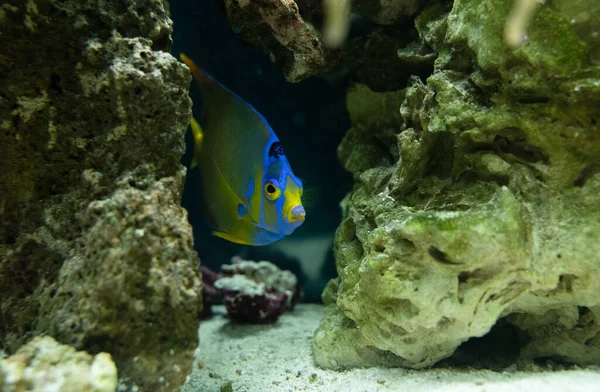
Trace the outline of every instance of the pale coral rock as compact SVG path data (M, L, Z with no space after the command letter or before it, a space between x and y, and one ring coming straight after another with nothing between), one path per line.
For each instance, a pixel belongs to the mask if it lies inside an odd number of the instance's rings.
M52 337L36 337L22 347L13 355L4 359L0 359L0 389L5 392L79 392L83 391L96 392L114 392L117 387L117 370L110 355L106 353L91 355L83 351L77 351L72 347L57 343Z

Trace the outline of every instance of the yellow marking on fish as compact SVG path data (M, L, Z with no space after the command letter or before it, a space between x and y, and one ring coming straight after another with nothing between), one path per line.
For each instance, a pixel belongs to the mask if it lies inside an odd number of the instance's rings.
M294 222L303 221L304 217L300 218L296 217L292 214L294 207L298 206L302 206L300 189L299 188L294 181L289 175L286 180L286 188L284 192L285 200L283 211L289 222Z

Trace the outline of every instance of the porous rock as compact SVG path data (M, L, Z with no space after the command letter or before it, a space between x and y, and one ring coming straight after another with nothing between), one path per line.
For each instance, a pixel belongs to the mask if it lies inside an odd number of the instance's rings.
M320 33L316 28L301 17L297 3L293 0L224 0L229 22L235 32L239 34L241 38L264 51L281 71L286 79L291 82L298 82L310 76L331 70L337 63L339 59L339 51L327 48L323 43Z
M524 332L526 339L521 351L521 358L526 359L553 358L562 362L573 363L584 366L599 364L600 354L600 306L583 307L574 305L561 307L552 306L549 310L529 313L513 313L508 316L507 320ZM563 285L568 277L562 277Z
M52 337L37 337L23 346L13 355L5 359L0 359L0 390L8 392L60 392L79 392L83 391L96 392L114 392L117 388L117 369L108 353L99 353L94 356L82 351L77 351L70 346L57 343Z
M377 28L365 36L356 37L345 44L343 51L344 62L348 65L349 70L355 81L366 85L375 91L381 92L386 91L396 91L404 86L411 76L421 76L425 78L431 74L436 56L427 45L415 42L411 35L417 36L416 31L404 29L387 29Z
M427 0L353 0L353 10L371 20L375 23L381 25L392 25L409 19L415 16L423 7L427 2Z
M451 6L434 3L415 18L421 44L428 45L436 54L433 74L423 82L415 76L401 93L376 93L363 86L350 89L348 103L373 101L392 103L401 96L404 101L393 110L374 104L372 112L348 104L353 126L339 150L340 159L356 180L353 192L344 205L344 219L336 234L335 249L338 277L325 289L326 314L312 341L313 357L319 366L338 369L359 366L403 366L423 369L450 355L463 341L486 334L501 316L518 327L522 335L521 355L525 358L553 357L579 364L600 363L598 308L600 304L600 164L600 66L596 57L598 42L591 38L588 19L572 20L574 10L598 10L593 0L559 1L541 5L528 29L528 42L513 52L503 42L503 29L511 4L504 1L455 0Z
M197 339L197 316L201 308L201 286L188 218L180 205L185 170L178 162L185 149L183 136L192 110L188 90L191 79L189 70L169 54L171 25L164 0L91 2L44 0L8 0L0 7L0 232L0 335L3 347L11 354L32 337L46 334L79 350L110 353L118 368L122 384L150 391L177 390L189 372Z

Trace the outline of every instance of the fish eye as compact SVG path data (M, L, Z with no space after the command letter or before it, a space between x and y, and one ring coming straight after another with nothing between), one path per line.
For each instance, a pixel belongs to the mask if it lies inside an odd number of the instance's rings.
M274 181L268 181L265 183L264 190L266 198L272 201L277 199L281 196L281 191L276 181L272 180Z

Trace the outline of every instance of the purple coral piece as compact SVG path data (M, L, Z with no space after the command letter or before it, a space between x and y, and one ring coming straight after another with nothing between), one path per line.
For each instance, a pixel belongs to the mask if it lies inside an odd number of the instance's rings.
M215 281L222 277L222 274L211 270L207 267L203 266L200 266L200 270L202 274L203 285L202 292L203 306L201 314L200 312L200 317L206 317L212 314L211 306L220 301L221 295L218 289L214 287Z
M287 297L285 293L267 289L263 295L248 295L240 291L223 289L222 291L225 305L230 316L238 321L256 323L274 323L286 309Z
M255 272L261 268L265 268L264 264L247 261L237 256L231 259L231 264L220 273L215 272L204 266L200 267L203 278L203 310L200 316L205 317L212 313L211 306L217 303L222 299L231 318L242 322L263 323L274 323L286 310L292 310L301 298L301 287L294 278L295 286L284 288L269 287L270 283L263 282L265 275ZM283 272L269 262L267 269L272 268L270 273L279 274ZM226 278L219 283L217 281L222 278ZM248 270L248 262L252 267Z

